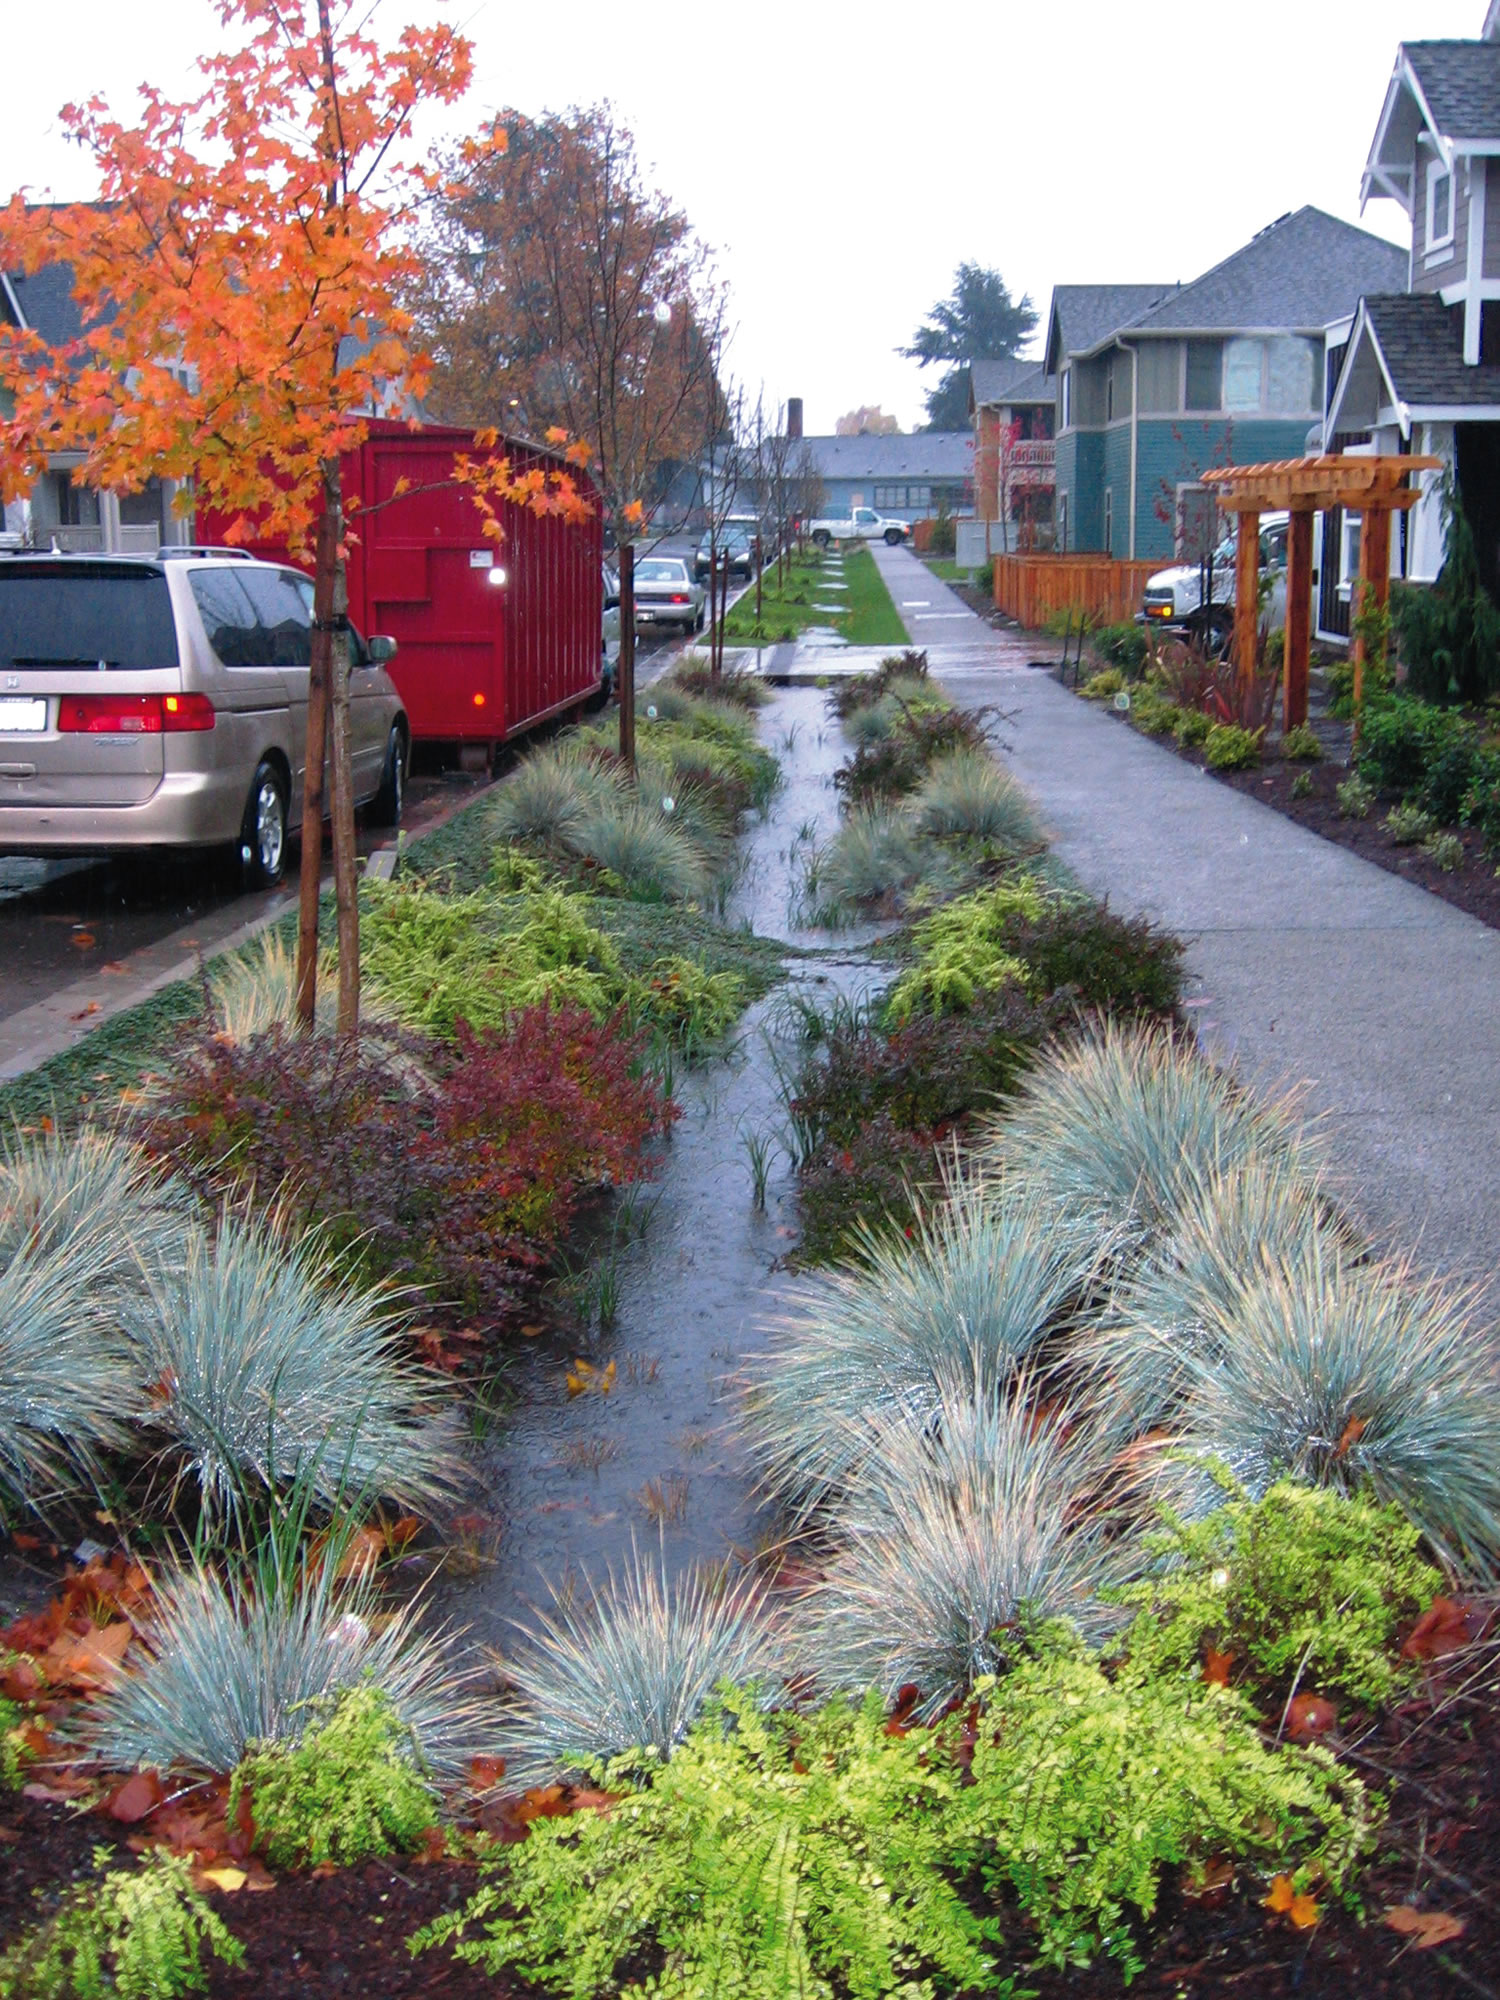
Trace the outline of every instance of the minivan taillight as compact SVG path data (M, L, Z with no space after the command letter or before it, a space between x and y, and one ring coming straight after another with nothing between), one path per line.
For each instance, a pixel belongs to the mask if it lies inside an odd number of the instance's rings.
M162 695L83 695L62 697L59 704L58 725L59 733L152 734L208 731L215 727L215 711L209 698L201 693Z

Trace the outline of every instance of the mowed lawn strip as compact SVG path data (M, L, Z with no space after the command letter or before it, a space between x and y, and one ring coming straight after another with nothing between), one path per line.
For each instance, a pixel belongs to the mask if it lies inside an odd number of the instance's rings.
M909 642L908 634L871 553L866 547L850 548L845 558L843 579L847 585L848 614L835 622L849 644L865 646L885 645L904 646Z

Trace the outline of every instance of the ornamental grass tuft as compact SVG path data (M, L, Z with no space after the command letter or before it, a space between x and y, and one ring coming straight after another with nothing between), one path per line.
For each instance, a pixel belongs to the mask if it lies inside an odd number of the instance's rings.
M1099 1593L1119 1576L1102 1515L1088 1499L1099 1469L1088 1434L1075 1426L1070 1412L1039 1405L1024 1377L1007 1396L982 1379L951 1376L924 1410L895 1412L889 1421L853 1425L861 1464L834 1521L834 1553L803 1603L808 1670L830 1691L877 1688L891 1701L905 1688L917 1689L916 1719L938 1716L983 1676L1000 1673L1027 1654L1029 1627L1058 1618L1083 1633L1099 1633L1111 1619Z
M182 1269L153 1277L147 1296L128 1305L124 1324L152 1389L149 1426L181 1460L215 1515L235 1512L247 1494L277 1489L298 1478L308 1478L326 1504L351 1488L425 1510L451 1494L461 1477L451 1416L433 1388L432 1374L407 1357L401 1335L402 1316L389 1292L364 1289L327 1268L317 1234L291 1243L275 1223L243 1219L226 1208L214 1232L192 1237Z
M988 749L961 748L935 761L911 798L911 812L919 829L930 836L972 839L1014 857L1042 846L1041 831L1032 806L1020 786L1000 766Z
M634 1749L668 1760L722 1682L753 1686L777 1675L781 1642L768 1616L763 1588L748 1576L732 1581L723 1571L691 1571L669 1579L664 1554L654 1562L633 1548L630 1563L618 1580L611 1570L605 1588L585 1600L554 1589L550 1609L537 1611L532 1624L519 1626L524 1646L503 1663L515 1699L498 1736L509 1781L524 1784Z
M1141 1250L1174 1223L1185 1189L1250 1157L1281 1158L1311 1168L1311 1151L1288 1100L1255 1100L1163 1026L1106 1023L1043 1058L1023 1080L1009 1110L993 1124L979 1150L986 1168L1005 1173L1012 1185L1104 1236L1122 1233L1126 1244Z
M1163 1478L1174 1506L1191 1515L1215 1504L1214 1468L1223 1467L1253 1500L1283 1477L1399 1505L1444 1562L1463 1575L1493 1580L1500 1572L1500 1352L1492 1330L1479 1324L1472 1295L1414 1278L1407 1268L1353 1265L1337 1251L1318 1250L1292 1265L1278 1259L1248 1272L1235 1297L1213 1313L1206 1339L1184 1350L1181 1398Z
M686 903L701 902L709 892L710 873L702 857L660 802L633 797L601 804L587 810L565 836L569 851L619 881L626 894L651 900Z
M773 1346L761 1359L746 1399L747 1433L763 1486L784 1506L803 1517L835 1501L856 1474L866 1444L858 1424L867 1417L922 1423L946 1386L961 1380L987 1390L1004 1387L1048 1336L1061 1328L1089 1289L1093 1268L1090 1249L1048 1210L1023 1202L999 1202L983 1183L956 1181L942 1200L916 1205L908 1234L859 1229L855 1255L797 1296L794 1311L772 1323Z
M473 1672L453 1664L442 1633L423 1633L412 1605L391 1613L368 1582L337 1580L338 1540L316 1555L261 1552L252 1565L223 1575L199 1565L154 1579L154 1617L142 1635L144 1660L117 1674L87 1710L79 1729L84 1747L108 1767L229 1775L254 1745L295 1744L319 1722L319 1704L348 1690L367 1686L382 1697L424 1767L443 1776L460 1776L473 1755L488 1748L489 1706L477 1697Z
M875 805L853 809L829 845L814 855L808 871L808 900L816 921L832 926L854 920L859 914L907 890L943 865L939 849L916 830L907 816L897 809Z

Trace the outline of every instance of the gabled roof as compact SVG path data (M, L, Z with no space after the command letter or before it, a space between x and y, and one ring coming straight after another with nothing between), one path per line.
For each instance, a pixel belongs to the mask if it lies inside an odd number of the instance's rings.
M1131 333L1182 332L1230 333L1242 329L1284 329L1312 334L1353 311L1361 295L1404 288L1408 278L1408 250L1308 205L1261 230L1248 244L1132 322Z
M1036 360L1017 359L1000 361L976 361L970 365L970 411L986 405L1051 404L1056 398L1056 379Z
M1385 196L1395 199L1410 215L1414 197L1411 183L1417 139L1425 131L1439 155L1450 167L1457 153L1500 152L1500 42L1486 39L1412 42L1400 45L1360 185L1362 201ZM1486 35L1491 31L1491 18L1486 19Z
M1043 364L1049 372L1056 373L1067 355L1090 352L1115 332L1133 322L1176 290L1174 283L1153 284L1085 285L1055 285L1052 295Z
M1465 364L1463 356L1463 307L1444 305L1439 295L1402 293L1367 297L1361 302L1329 409L1326 431L1367 429L1375 423L1380 409L1394 409L1403 432L1436 412L1462 411L1500 415L1500 363Z
M49 263L30 276L20 272L6 273L6 288L20 310L23 322L51 346L56 347L77 339L83 330L83 321L73 295L71 265Z
M896 480L965 479L973 474L973 440L970 430L950 432L923 431L898 435L811 436L803 440L822 479Z

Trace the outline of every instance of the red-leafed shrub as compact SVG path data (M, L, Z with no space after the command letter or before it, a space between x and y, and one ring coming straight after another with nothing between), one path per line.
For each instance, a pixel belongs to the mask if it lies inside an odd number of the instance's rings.
M369 1029L353 1043L276 1028L238 1043L201 1028L179 1055L177 1080L154 1103L145 1124L150 1148L211 1197L252 1189L261 1203L284 1202L297 1225L322 1229L332 1250L348 1255L367 1275L430 1288L435 1309L492 1323L515 1301L526 1277L546 1263L588 1189L650 1172L641 1147L676 1114L641 1070L642 1043L617 1016L601 1025L582 1007L521 1009L504 1027L474 1033L463 1027L454 1043Z

